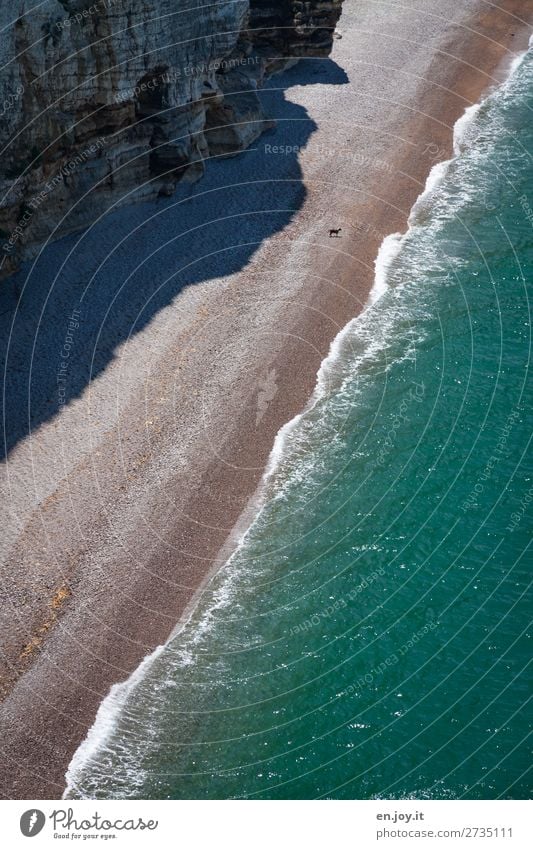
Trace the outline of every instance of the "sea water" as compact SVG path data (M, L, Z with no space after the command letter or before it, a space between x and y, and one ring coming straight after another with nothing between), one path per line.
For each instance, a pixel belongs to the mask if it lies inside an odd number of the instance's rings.
M68 770L69 796L107 798L525 798L530 796L529 708L531 640L528 548L533 506L533 474L529 442L531 324L530 310L533 270L533 54L531 49L506 82L457 123L454 160L436 169L413 210L406 235L387 238L378 257L375 288L366 311L340 334L321 369L311 407L282 430L271 455L261 510L231 558L210 582L189 620L125 683L114 688Z

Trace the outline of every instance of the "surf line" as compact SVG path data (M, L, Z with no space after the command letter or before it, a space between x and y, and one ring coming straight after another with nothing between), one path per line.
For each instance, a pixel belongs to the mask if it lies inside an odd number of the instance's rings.
M374 281L362 311L342 328L332 342L328 353L318 370L315 388L305 409L280 428L275 438L266 468L253 499L254 513L245 530L237 539L230 555L222 564L211 571L195 594L166 642L147 655L130 676L124 681L114 684L100 705L93 724L72 758L65 775L66 787L62 799L69 799L74 792L80 791L80 781L93 758L103 749L115 730L131 693L143 680L153 665L179 633L186 627L198 606L201 597L214 576L228 567L246 543L247 538L262 514L266 501L264 496L268 483L279 468L290 436L302 420L327 393L328 374L342 356L351 336L357 329L357 325L389 290L389 273L417 221L418 213L427 203L444 178L451 163L476 141L468 138L468 132L483 105L496 94L506 87L533 46L533 35L527 50L513 58L506 80L484 95L479 102L468 107L455 123L453 133L453 156L446 161L435 164L429 173L424 188L411 209L405 233L393 233L384 238L375 261ZM216 602L209 610L216 609Z

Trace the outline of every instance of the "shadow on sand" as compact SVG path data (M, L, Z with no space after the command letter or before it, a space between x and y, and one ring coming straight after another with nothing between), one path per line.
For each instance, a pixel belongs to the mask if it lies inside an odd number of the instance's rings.
M59 413L60 407L82 393L86 386L106 368L121 343L144 327L158 311L167 306L185 286L239 272L266 238L286 227L305 199L297 148L305 146L316 127L304 108L284 99L284 89L310 84L341 85L349 81L343 71L330 59L304 60L292 69L271 79L261 93L267 114L278 121L277 127L257 140L251 149L233 158L209 163L205 177L196 185L184 185L169 199L125 208L108 214L85 232L56 241L0 287L0 328L3 383L3 456L32 431ZM268 145L290 146L291 153L268 154ZM17 305L15 292L23 293Z

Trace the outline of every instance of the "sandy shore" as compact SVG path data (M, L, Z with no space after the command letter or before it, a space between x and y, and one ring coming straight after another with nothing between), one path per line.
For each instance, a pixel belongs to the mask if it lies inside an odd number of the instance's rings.
M46 386L74 309L80 311L75 331L77 387L61 415L52 415L48 389L36 390L37 427L16 439L2 473L9 501L5 524L1 637L3 646L0 791L3 798L57 798L63 791L65 770L111 684L127 677L145 655L168 636L208 571L221 559L224 543L257 487L278 428L304 406L314 386L317 369L337 331L362 308L373 281L374 260L384 235L405 229L407 216L433 165L450 155L453 123L487 87L497 82L512 56L528 45L524 0L503 0L497 6L476 0L427 0L396 5L378 0L346 0L332 59L306 61L272 81L268 97L279 125L238 158L213 166L204 180L163 203L123 210L78 243L74 236L48 250L40 275L45 277L75 247L74 257L54 291L56 321L50 332L50 361L43 364L38 386ZM81 298L80 269L85 283L96 268L99 250L105 257L137 226L141 229L114 254L105 281L132 272L136 288L116 316L106 314L112 297L101 283ZM35 326L13 336L21 351L31 342ZM24 307L30 316L34 296L30 285ZM329 227L342 228L340 238L328 239ZM96 315L103 329L95 352Z

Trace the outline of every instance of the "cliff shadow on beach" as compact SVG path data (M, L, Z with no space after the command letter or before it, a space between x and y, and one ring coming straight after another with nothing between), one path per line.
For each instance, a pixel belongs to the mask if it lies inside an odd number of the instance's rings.
M276 128L265 133L250 148L236 156L209 161L204 178L195 184L180 184L174 196L110 211L81 234L70 235L48 246L0 286L1 355L3 370L3 457L41 424L59 414L62 407L81 394L115 357L118 346L145 327L158 312L170 304L185 287L241 272L265 240L285 228L306 198L298 153L318 127L303 107L288 100L283 93L292 86L345 84L349 81L343 70L330 59L303 59L294 68L271 78L259 93L267 116L277 121ZM273 147L282 153L272 156Z

